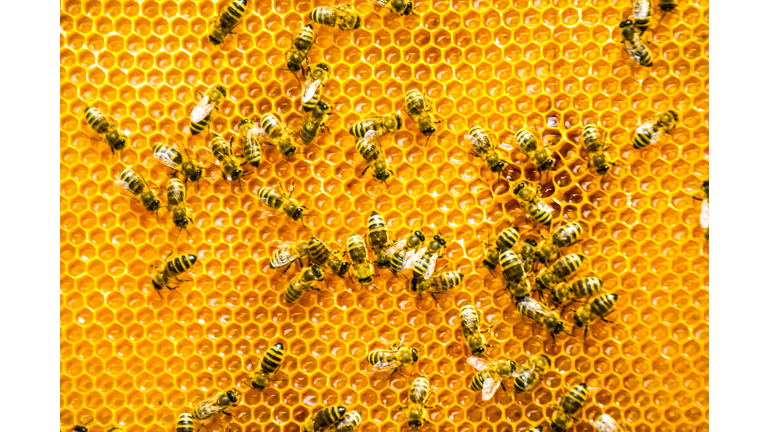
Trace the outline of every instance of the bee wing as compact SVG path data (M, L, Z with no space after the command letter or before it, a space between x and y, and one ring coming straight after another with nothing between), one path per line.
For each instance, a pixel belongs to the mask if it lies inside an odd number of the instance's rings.
M488 139L478 139L470 135L465 135L465 138L469 139L473 147L477 153L485 153L492 150L492 146Z
M374 366L374 370L379 371L379 372L384 371L391 370L396 368L401 365L395 360L397 359L394 358L388 361L380 361L375 363Z
M554 208L550 206L542 200L538 200L537 205L538 209L545 212L550 212L554 211Z
M708 228L709 226L709 204L707 199L704 199L701 208L700 221L702 228Z
M438 257L438 253L434 253L430 258L427 269L423 275L423 277L425 280L430 278L434 272L436 265Z
M502 383L502 379L498 377L492 377L485 380L483 384L482 394L482 398L485 402L491 399L501 384Z
M131 198L138 200L140 198L130 190L127 183L123 181L118 179L112 183L118 188L119 192Z
M280 250L284 250L284 253L278 254L274 254L271 263L272 267L280 268L293 262L299 255L296 250L292 245L288 245L280 248Z
M404 264L404 269L412 268L421 257L423 256L428 247L424 246L417 251L412 250L407 253L405 257Z
M492 363L482 358L473 356L470 356L467 360L468 363L474 367L479 371L484 370L488 368L492 365Z
M370 130L368 131L367 131L364 137L364 139L369 140L374 139L378 134L379 133L375 130Z
M322 83L322 79L316 79L311 82L305 85L305 87L302 93L302 103L309 101L313 97L320 87Z
M215 105L209 101L209 97L206 93L202 99L192 110L190 114L191 120L193 122L198 122L202 120L214 109Z
M402 249L405 245L408 237L408 235L406 235L401 238L395 243L387 249L386 254L389 255L393 254L398 251Z
M181 167L171 159L167 154L160 152L156 152L152 155L163 165L174 170L179 171Z
M265 215L270 216L276 216L280 213L278 210L268 206L266 204L258 195L259 191L262 187L256 187L252 193L257 197L257 204L259 208Z
M525 302L525 307L530 310L531 310L536 314L545 315L549 315L550 312L538 301L530 297L526 297L520 302Z

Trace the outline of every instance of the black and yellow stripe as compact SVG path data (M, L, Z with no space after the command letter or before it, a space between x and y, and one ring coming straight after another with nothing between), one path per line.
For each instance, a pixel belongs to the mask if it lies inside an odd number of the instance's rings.
M576 243L584 232L583 227L577 222L570 222L560 226L553 231L551 236L553 245L558 248L562 248L570 246Z
M243 119L238 126L238 131L245 158L253 167L259 167L261 161L262 153L259 142L255 139L249 138L248 134L253 125L251 120Z
M506 249L500 253L499 260L502 270L502 275L506 282L512 284L516 284L526 277L522 262L517 254L515 254L511 249Z
M224 10L219 18L222 26L229 29L234 29L239 23L246 11L247 5L247 0L233 0Z
M543 225L548 226L552 223L552 215L550 211L540 209L536 202L527 203L522 204L527 213L537 222Z
M269 374L273 374L277 372L281 365L285 354L284 347L282 343L278 342L270 348L267 352L261 359L259 366L262 371Z
M170 260L166 263L165 276L169 279L177 276L189 270L197 261L197 256L192 254L183 254Z
M423 95L415 88L410 88L405 95L406 110L411 116L415 117L422 114L429 110L427 103Z
M504 229L499 235L496 242L496 246L501 250L513 248L519 239L520 236L519 231L516 227L511 226Z
M226 140L218 134L213 133L212 136L212 140L211 149L214 157L222 163L233 158L232 153L230 148Z
M286 200L277 190L268 186L264 186L266 187L261 187L258 191L258 197L266 206L271 208L277 210L281 209Z
M571 389L560 398L559 405L566 414L573 416L579 412L585 405L589 396L589 392L585 383L581 383Z
M602 150L603 144L603 138L598 128L593 124L586 124L583 129L581 138L585 151L589 154Z
M675 9L678 5L678 1L676 0L658 0L658 5L661 10L666 13L670 12Z
M134 194L138 196L148 192L146 184L141 177L137 174L130 168L126 168L122 170L119 176L120 180L124 182L128 190Z
M320 410L315 416L315 430L319 430L330 426L340 421L346 412L346 407L338 405L340 406L332 406L326 407Z
M483 389L483 385L486 379L492 379L492 375L489 369L476 372L473 377L470 384L470 389L474 391L479 391Z
M600 317L603 317L611 313L616 304L618 298L618 294L603 294L589 301L589 305L591 312Z
M179 415L176 422L176 426L175 431L178 432L194 432L193 416L189 413L186 412Z
M110 126L109 122L107 118L101 111L94 107L86 107L84 111L86 119L91 128L98 134L102 134L106 133Z
M379 362L389 362L394 361L396 355L396 351L381 349L374 349L367 355L366 359L369 364L374 365Z
M367 221L368 241L375 253L378 250L388 247L390 243L389 236L385 221L383 216L373 210Z
M584 256L579 254L569 254L559 259L553 263L550 269L554 276L561 280L565 279L576 272L584 262Z
M198 122L191 122L190 127L191 135L197 135L204 131L209 124L212 119L213 111L211 111L208 115Z
M430 393L429 386L429 382L426 377L422 376L415 378L408 391L408 397L410 402L416 404L422 404L426 403Z
M281 132L285 127L284 123L272 113L268 113L263 115L261 119L261 126L264 130L266 134L270 137L274 139L280 136Z
M634 9L633 14L635 25L640 32L643 33L649 28L653 11L653 4L652 0L634 0L633 9Z
M538 140L534 134L528 130L523 128L518 130L515 134L514 138L518 148L521 152L527 154L536 150L538 146Z

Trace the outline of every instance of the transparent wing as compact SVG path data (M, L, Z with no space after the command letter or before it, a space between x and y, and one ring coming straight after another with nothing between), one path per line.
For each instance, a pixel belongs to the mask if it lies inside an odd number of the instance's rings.
M607 414L603 414L595 420L594 425L596 430L600 432L621 432L623 429L618 425L614 419Z
M378 132L374 130L370 130L368 131L367 131L364 137L364 139L370 140L374 138L378 135Z
M492 365L492 363L484 359L479 357L472 356L467 359L468 363L474 367L479 371L484 370L488 368Z
M490 146L487 140L480 140L473 136L469 135L465 135L465 138L469 140L472 146L476 152L481 154L490 151Z
M485 402L491 399L501 384L503 379L496 377L492 377L485 380L483 384L482 394L482 398Z
M249 130L247 134L247 140L255 140L257 144L266 143L264 144L274 145L274 143L271 139L266 133L260 125L259 122L254 122L254 125Z
M434 272L436 265L438 257L438 253L434 253L430 258L427 269L424 274L423 277L425 280L430 278Z
M279 268L288 265L294 261L299 255L296 247L294 247L295 243L291 243L280 246L273 256L271 263L272 267Z
M311 100L320 87L322 83L322 79L316 79L310 83L306 84L304 89L302 93L302 103L304 103Z
M392 360L386 361L380 361L375 363L374 366L374 370L381 372L381 371L385 371L394 369L398 367L399 365L395 358L390 359Z
M198 104L192 110L190 115L192 122L198 122L202 120L214 109L215 105L214 103L209 102L209 95L206 94Z
M171 159L167 154L160 152L156 152L152 155L163 165L174 170L179 171L181 167Z
M700 221L702 228L708 228L709 226L709 203L707 199L704 199L701 208Z
M379 6L385 7L389 7L389 1L387 0L366 0L369 2L375 4Z
M534 299L530 297L526 297L517 304L524 303L520 307L526 309L534 314L539 314L548 315L549 313L541 303Z
M391 255L400 250L404 247L408 238L410 234L404 236L386 250L386 255Z
M663 130L654 130L651 136L650 144L648 145L655 144L660 140L660 139L664 132Z
M538 209L545 212L550 212L554 211L554 208L545 203L543 200L538 200L537 205Z
M112 183L118 188L119 192L129 197L134 199L139 200L139 197L130 190L127 183L121 180L117 180Z
M404 261L404 269L412 268L424 254L428 247L424 246L416 251L412 250L407 252Z

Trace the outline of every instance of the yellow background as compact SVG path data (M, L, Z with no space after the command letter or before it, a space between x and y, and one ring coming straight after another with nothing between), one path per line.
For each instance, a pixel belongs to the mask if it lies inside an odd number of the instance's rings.
M595 396L582 413L585 420L606 412L625 419L637 431L708 431L708 247L698 226L699 206L690 196L708 175L708 2L684 2L658 26L658 9L648 34L655 66L641 69L622 52L618 24L631 8L629 1L419 1L414 15L402 18L358 0L353 4L363 17L362 29L348 33L315 25L316 39L309 61L330 63L333 75L324 90L336 113L329 121L330 130L288 163L272 148L242 189L221 179L217 168L189 194L196 224L174 244L177 231L163 211L159 223L139 205L119 195L111 182L124 166L103 143L86 140L80 132L92 133L81 112L89 104L113 115L131 138L122 158L164 188L168 172L153 159L151 148L155 143L182 142L200 159L210 144L207 136L190 137L188 112L198 100L195 92L221 82L229 93L211 127L228 139L240 119L273 111L298 129L301 84L282 68L292 32L320 2L249 0L249 13L226 43L215 49L204 37L213 2L64 0L60 12L61 429L96 418L87 428L99 432L119 423L128 431L168 431L178 414L220 389L248 390L247 363L280 339L288 347L281 380L263 392L248 391L231 424L233 431L292 431L319 404L344 404L364 413L363 432L406 430L404 414L395 412L404 400L409 377L426 374L440 401L425 429L446 432L521 430L548 420L549 406L566 388L585 380ZM561 335L554 350L543 329L522 320L500 282L478 269L483 240L513 221L526 234L530 229L505 181L492 193L493 174L468 154L462 136L476 123L510 143L515 128L547 123L547 134L564 137L554 149L558 163L542 193L556 209L556 219L577 220L587 227L584 242L567 250L588 256L588 266L620 297L614 325L596 324L587 343ZM466 273L465 286L434 301L427 295L417 299L386 271L376 281L378 292L329 275L323 294L307 293L296 306L287 307L281 296L292 271L282 277L267 268L274 241L320 238L344 243L349 232L364 233L366 217L375 209L385 216L395 239L425 216L426 233L453 234L442 264ZM530 394L502 394L485 404L467 388L472 374L458 320L459 306L471 301L493 327L491 355L507 354L516 360L545 351L555 367ZM363 115L395 111L402 114L406 127L381 141L396 174L388 193L362 171L365 166L346 129ZM320 216L306 219L309 230L280 218L263 218L252 193L257 186L295 179L298 198ZM195 280L160 298L150 286L151 264L171 251L197 254L200 260L190 272ZM581 125L592 120L609 132L618 165L602 179L589 172L579 142ZM422 360L386 382L387 374L372 374L364 359L366 352L401 339L421 350ZM413 85L435 101L435 114L445 120L428 146L403 111L403 95ZM630 131L656 111L669 109L679 112L680 124L666 142L638 151L631 149ZM514 150L515 171L537 181L535 169ZM225 430L228 420L221 418L207 430ZM591 430L585 421L574 430Z

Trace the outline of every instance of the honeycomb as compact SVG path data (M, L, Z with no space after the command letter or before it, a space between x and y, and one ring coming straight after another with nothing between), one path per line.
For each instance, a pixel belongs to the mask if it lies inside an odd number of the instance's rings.
M573 430L593 430L589 421L606 412L638 431L707 431L709 411L708 246L698 225L699 205L690 197L708 175L708 1L680 1L675 14L655 15L647 37L655 60L651 68L639 68L622 52L618 24L632 7L628 0L487 0L416 1L414 14L401 18L361 0L352 3L363 18L362 28L351 33L317 26L309 63L327 62L333 73L323 92L335 109L325 133L287 164L275 149L267 149L260 167L241 186L222 180L216 167L188 195L195 222L179 239L166 211L157 219L118 193L111 182L124 166L135 166L153 184L164 187L169 174L151 156L154 143L186 144L195 158L203 158L211 144L206 134L190 137L188 113L198 100L196 93L221 82L229 92L210 128L229 139L241 119L274 111L296 129L303 119L298 99L303 85L282 67L293 29L307 21L310 10L332 1L249 1L249 12L219 50L204 39L208 21L227 1L63 0L60 13L60 430L90 421L89 431L103 432L116 425L127 431L169 431L178 415L217 391L238 388L245 396L231 419L219 415L206 431L294 432L319 405L342 404L363 413L362 432L406 430L404 413L396 411L404 403L409 382L417 375L427 376L440 406L430 411L426 432L519 431L543 423L549 431L550 405L571 386L585 381L593 395ZM614 324L592 325L587 342L560 334L554 347L546 331L520 317L502 283L479 266L485 239L512 223L534 238L538 229L522 214L504 176L500 180L468 152L462 136L476 123L510 144L515 129L533 125L562 140L553 148L556 164L540 193L555 209L555 220L579 221L585 228L585 240L566 251L586 255L589 269L605 281L605 290L620 295ZM372 209L384 215L396 239L424 219L424 230L452 236L440 265L465 273L464 286L438 298L403 291L405 282L379 270L376 290L328 275L322 293L309 292L289 308L281 297L292 271L283 275L267 268L275 242L318 237L339 248L351 232L363 234ZM473 371L457 319L460 306L470 302L481 312L493 356L507 355L516 360L546 352L554 366L531 393L500 392L488 403L468 389ZM404 117L404 128L381 141L395 172L387 191L368 175L347 128L366 114L397 112ZM295 181L296 195L317 217L306 218L307 228L284 218L264 217L254 201L256 187ZM188 273L194 281L158 296L150 285L151 266L170 252L197 254L200 260ZM608 131L616 166L603 178L589 171L579 142L581 127L589 120ZM107 145L82 136L91 132L81 113L88 104L114 116L131 141L121 156L113 157ZM389 373L373 373L364 358L367 352L401 340L421 350L421 360L387 380ZM655 112L670 109L680 113L680 123L667 140L638 152L631 148L631 130ZM279 381L262 392L248 391L249 362L280 340L287 346ZM444 120L429 145L403 110L403 96L414 85L435 102L435 115ZM513 174L538 182L536 170L521 154L511 151Z

